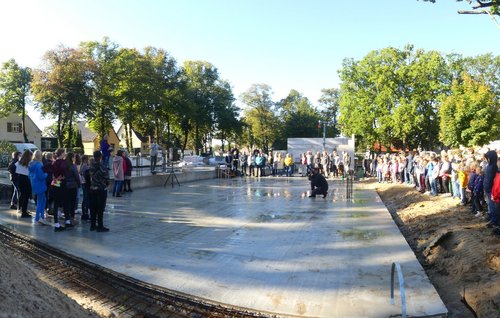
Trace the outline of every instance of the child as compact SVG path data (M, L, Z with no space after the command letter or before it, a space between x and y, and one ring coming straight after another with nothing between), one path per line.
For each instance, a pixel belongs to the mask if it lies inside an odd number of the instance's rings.
M468 172L466 168L465 163L461 162L459 167L458 170L458 177L460 190L461 196L461 205L465 205L467 204L467 200L466 193L468 181Z
M433 196L437 196L438 194L438 190L437 185L440 172L438 164L439 164L439 160L438 158L434 158L432 161L432 167L433 165L432 171L431 178L430 176L431 190L431 195Z
M484 176L484 172L482 171L481 167L477 167L476 170L476 177L474 181L473 195L474 199L473 204L473 212L476 212L475 216L478 217L482 215L481 212L482 208L481 201L484 196L483 183Z

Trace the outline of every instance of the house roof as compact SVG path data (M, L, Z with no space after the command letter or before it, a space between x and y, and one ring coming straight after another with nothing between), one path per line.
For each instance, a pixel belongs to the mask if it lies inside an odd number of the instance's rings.
M88 127L87 126L87 122L83 121L79 121L78 124L78 129L80 130L82 137L82 142L93 142L98 135L97 133L93 131Z
M132 130L132 131L141 142L148 142L148 137L147 137L143 135L137 131L133 129ZM118 133L123 129L124 125L122 124L118 129L117 131Z

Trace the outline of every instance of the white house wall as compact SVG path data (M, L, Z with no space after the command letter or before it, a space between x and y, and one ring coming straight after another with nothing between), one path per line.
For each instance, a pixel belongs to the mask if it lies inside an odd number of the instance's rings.
M0 119L0 140L4 140L12 142L23 143L24 141L23 132L7 132L7 123L17 124L22 122L20 116L16 114L11 114L6 117ZM26 131L29 143L33 143L39 148L41 149L41 134L42 132L30 118L26 115L25 122L26 127L23 127Z

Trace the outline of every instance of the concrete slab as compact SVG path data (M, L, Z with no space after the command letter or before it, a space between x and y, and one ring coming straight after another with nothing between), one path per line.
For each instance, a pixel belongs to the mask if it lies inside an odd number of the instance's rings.
M16 230L57 247L67 252L133 277L168 288L219 302L287 316L320 317L386 317L401 314L402 310L398 290L395 305L390 305L390 281L391 263L401 263L405 279L407 314L412 317L445 316L448 311L375 191L355 189L352 201L344 197L344 189L333 186L327 199L307 197L308 180L298 178L216 179L183 184L179 187L160 187L140 189L122 198L109 198L104 222L112 231L108 233L89 232L88 224L81 224L66 232L54 233L51 227L35 225L18 217L15 212L4 209L0 211L0 222Z

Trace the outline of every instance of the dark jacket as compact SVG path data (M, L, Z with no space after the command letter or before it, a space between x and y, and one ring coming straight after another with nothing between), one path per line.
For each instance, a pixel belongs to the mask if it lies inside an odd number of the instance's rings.
M73 163L71 166L66 169L65 176L65 180L66 188L71 189L79 188L81 184L81 182L79 174L75 165Z
M469 178L467 188L472 192L474 191L474 187L475 181L477 177L477 174L475 172L471 172L469 176Z
M485 155L486 156L488 160L488 164L485 171L484 179L483 183L484 191L487 193L491 193L494 179L498 170L498 168L497 164L498 158L496 152L491 150L492 151L488 151Z
M311 189L313 190L316 188L320 188L323 190L327 191L328 189L328 183L322 174L318 173L310 176L311 185Z
M480 197L482 197L484 194L483 181L484 177L479 175L477 175L475 179L474 186L474 194Z
M129 157L127 156L128 157L124 157L126 164L126 168L124 172L124 175L127 176L131 176L132 174L132 170L133 168L132 163Z
M10 174L10 181L15 182L13 183L17 182L17 178L16 167L15 165L18 160L18 158L14 158L11 162L8 167L8 170Z
M90 189L93 190L104 190L107 188L109 181L109 176L108 171L101 162L97 162L93 164L89 170L90 174Z

